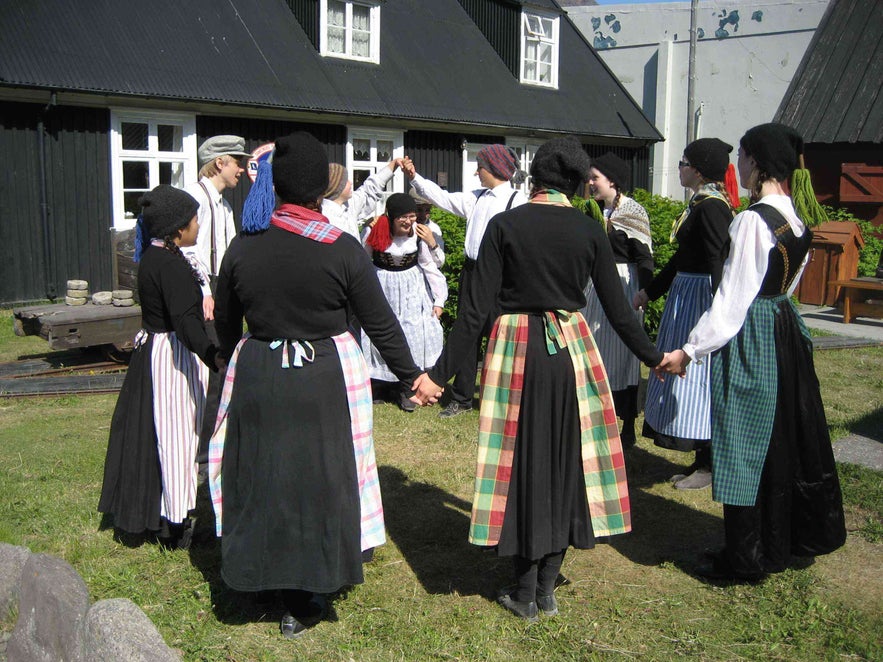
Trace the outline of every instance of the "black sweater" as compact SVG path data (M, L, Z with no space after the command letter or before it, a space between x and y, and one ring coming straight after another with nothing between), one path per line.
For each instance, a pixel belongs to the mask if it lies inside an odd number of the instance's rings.
M214 360L217 349L206 334L202 309L202 293L189 264L182 256L174 254L165 248L149 245L142 255L138 272L138 289L142 315L142 327L151 332L174 332L187 348L194 353L212 370L217 370Z
M489 225L482 241L472 285L468 291L462 293L459 315L437 364L428 374L436 384L446 383L481 332L483 322L497 299L502 313L540 313L553 310L577 311L586 306L584 289L590 278L611 324L629 348L647 365L658 365L663 356L648 339L624 297L615 265L615 259L603 227L574 208L537 204L527 204L495 216Z
M724 201L714 197L703 197L692 200L689 215L677 232L678 249L667 264L645 289L650 300L655 300L667 292L677 272L711 274L712 293L716 291L721 279L723 264L728 256L730 243L728 231L733 218L731 208Z
M332 337L348 330L348 310L353 312L391 370L403 381L412 380L422 372L414 363L401 328L384 295L369 257L358 241L345 233L330 244L317 242L271 225L268 230L256 235L239 235L231 242L221 264L215 304L216 325L224 357L229 357L241 336L243 316L253 337L264 340L284 339L309 341Z

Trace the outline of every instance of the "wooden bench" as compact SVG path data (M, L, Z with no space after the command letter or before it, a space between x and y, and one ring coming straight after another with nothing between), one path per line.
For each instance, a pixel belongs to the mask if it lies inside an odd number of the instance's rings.
M883 301L883 279L867 277L830 281L829 285L842 287L843 296L843 311L844 323L849 324L858 316L878 318L883 320L883 303L869 303L867 299L877 299Z

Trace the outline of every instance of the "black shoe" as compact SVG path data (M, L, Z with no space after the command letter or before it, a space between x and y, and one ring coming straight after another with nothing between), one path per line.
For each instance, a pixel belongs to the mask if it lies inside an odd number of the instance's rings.
M280 628L282 635L287 639L292 639L300 636L308 629L305 625L291 615L290 613L286 612L281 621Z
M504 592L498 597L497 602L511 613L520 618L532 623L539 621L538 611L536 602L519 602L512 599L510 594Z
M707 579L732 582L737 583L757 583L762 581L767 577L767 573L763 572L755 571L748 572L744 571L740 571L734 568L724 553L713 553L705 553L709 560L698 566L695 570L695 574L700 577Z
M546 616L551 617L556 615L559 613L557 601L553 593L547 596L538 594L536 597L536 603L539 610Z
M411 413L415 411L417 405L404 393L401 393L399 401L399 408L406 412Z
M449 418L472 411L473 407L464 405L455 401L451 401L439 414L439 418Z

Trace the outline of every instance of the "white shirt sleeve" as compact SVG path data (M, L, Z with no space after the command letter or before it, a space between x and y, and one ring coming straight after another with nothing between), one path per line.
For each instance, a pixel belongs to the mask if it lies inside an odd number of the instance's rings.
M386 186L393 176L394 171L385 165L378 172L366 179L364 183L357 189L353 191L352 195L345 208L347 216L358 227L358 222L365 218L374 217L376 204L381 197Z
M693 360L700 360L712 352L722 347L738 333L744 323L748 310L761 288L768 266L769 253L775 244L774 236L760 215L752 211L745 211L736 216L729 229L731 241L730 253L724 264L721 281L710 308L701 317L691 332L683 349Z
M416 174L411 184L420 196L428 200L436 206L465 219L470 216L475 206L477 198L473 192L459 192L451 193L443 189L435 183Z
M430 250L425 242L421 241L417 243L419 247L418 254L418 264L423 272L428 284L433 301L433 306L443 307L448 297L448 292L447 281L437 266Z

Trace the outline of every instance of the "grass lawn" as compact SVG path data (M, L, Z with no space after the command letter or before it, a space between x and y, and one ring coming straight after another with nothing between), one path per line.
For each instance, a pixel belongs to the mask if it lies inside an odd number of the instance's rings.
M562 572L572 581L558 590L560 616L526 626L493 603L497 588L511 581L510 563L466 543L474 464L477 413L440 421L437 408L405 414L392 405L375 406L376 441L389 539L365 569L366 581L335 601L335 621L323 622L297 641L285 641L277 631L282 606L273 595L243 595L226 589L219 577L220 545L210 537L188 551L167 551L149 543L132 549L115 541L112 530L100 530L101 518L95 510L100 489L107 433L115 395L0 400L0 540L66 558L84 578L94 600L126 596L146 611L170 646L180 649L186 660L567 660L614 659L669 660L685 656L706 660L883 660L883 526L883 473L841 465L849 533L845 547L802 570L789 570L758 585L733 586L704 583L690 574L702 550L722 544L721 506L711 501L710 491L684 492L673 489L666 480L692 459L642 441L627 457L635 531L589 551L569 550ZM883 441L883 348L820 351L815 357L833 437L856 431ZM8 310L0 313L0 361L46 349L42 340L13 338ZM210 532L210 507L200 503L200 530ZM11 629L13 615L1 627Z

